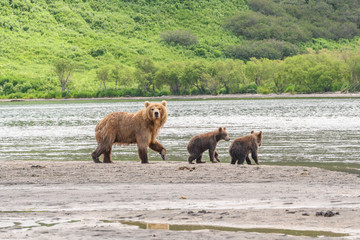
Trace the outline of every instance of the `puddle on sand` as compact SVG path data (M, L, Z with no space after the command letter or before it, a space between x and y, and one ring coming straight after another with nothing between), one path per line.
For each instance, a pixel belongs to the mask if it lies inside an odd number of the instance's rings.
M0 221L0 231L1 233L1 230L14 229L30 229L40 227L52 227L59 224L64 223L74 223L82 221L80 220L69 220L71 221L62 222L46 223L39 221L31 221L15 222L4 225L3 226Z
M285 166L299 166L312 167L316 167L328 170L333 171L345 172L358 175L359 178L360 176L360 164L358 163L345 163L347 162L342 163L334 162L335 163L327 162L320 162L322 163L316 162L265 162L262 164L266 165Z
M321 237L342 237L349 236L348 234L331 232L327 231L319 231L297 230L284 229L264 228L240 228L219 226L205 225L191 225L171 224L149 223L137 221L133 221L115 220L111 221L107 220L103 220L103 222L112 223L119 223L127 225L137 226L142 229L160 230L181 231L209 230L236 232L240 231L245 232L268 233L282 234L289 235L298 236Z

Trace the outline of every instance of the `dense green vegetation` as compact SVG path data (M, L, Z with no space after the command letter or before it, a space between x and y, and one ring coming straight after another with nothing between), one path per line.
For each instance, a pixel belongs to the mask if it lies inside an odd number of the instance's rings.
M360 18L359 1L355 0L341 1L320 1L302 0L298 1L270 0L250 0L248 3L250 10L241 12L230 18L226 19L225 27L231 30L235 34L240 37L244 37L249 40L257 40L256 45L263 45L258 49L253 49L251 44L230 47L228 51L235 57L241 59L250 59L250 57L261 57L273 59L278 59L298 54L303 52L296 44L310 41L315 38L321 38L331 40L351 39L359 35ZM272 38L272 41L267 41Z
M0 98L55 98L68 97L141 96L193 94L297 92L360 91L360 58L359 45L360 13L358 0L335 1L315 0L294 1L288 0L196 0L139 0L135 1L105 0L5 0L0 2Z

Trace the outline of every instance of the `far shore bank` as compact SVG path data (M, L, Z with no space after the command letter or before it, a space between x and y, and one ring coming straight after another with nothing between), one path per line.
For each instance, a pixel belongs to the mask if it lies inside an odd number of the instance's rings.
M41 99L0 99L0 102L12 102L35 101L60 101L95 100L118 100L122 101L131 100L146 100L151 99L158 100L156 99L175 100L200 100L225 99L223 100L230 99L271 99L282 98L286 99L293 98L360 98L360 92L354 93L328 92L324 93L298 94L285 93L279 94L230 94L208 95L181 95L177 96L173 95L167 96L161 96L139 97L128 96L120 97L112 97L90 98L63 98Z

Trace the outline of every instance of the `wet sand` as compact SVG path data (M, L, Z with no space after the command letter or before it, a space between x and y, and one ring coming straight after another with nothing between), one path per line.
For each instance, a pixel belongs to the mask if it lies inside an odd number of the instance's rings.
M234 166L227 163L192 165L182 162L155 162L145 165L135 162L116 162L112 164L96 164L90 161L3 161L0 171L0 239L193 239L312 239L306 236L296 236L279 233L259 233L256 229L249 232L240 231L236 232L212 230L180 231L158 230L148 230L120 223L123 221L137 221L149 223L204 225L243 228L255 228L324 231L349 234L349 237L336 237L335 239L360 239L360 179L357 175L314 168L258 165L246 165ZM315 216L320 212L332 211L335 215L331 217ZM322 239L334 239L331 237L326 237Z

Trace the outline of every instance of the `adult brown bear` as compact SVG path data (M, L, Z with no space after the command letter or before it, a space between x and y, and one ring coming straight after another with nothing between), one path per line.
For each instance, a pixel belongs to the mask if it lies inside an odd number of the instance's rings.
M235 139L229 148L229 153L231 157L231 164L235 164L236 162L239 164L243 164L246 159L247 164L251 165L251 161L249 157L250 152L256 164L259 164L258 159L258 148L261 146L262 142L262 138L263 136L262 131L256 133L253 131L251 131L251 134L243 137L237 138Z
M112 145L117 144L122 145L137 144L138 148L138 153L141 163L148 163L147 148L148 147L155 151L159 152L163 160L165 160L166 150L156 139L160 129L165 123L167 119L166 101L162 101L161 103L151 103L147 101L145 103L145 108L136 113L118 112L114 112L109 114L98 123L95 129L95 137L98 144L97 148L92 154L93 161L100 164L99 157L103 153L103 163L112 163L111 157Z

